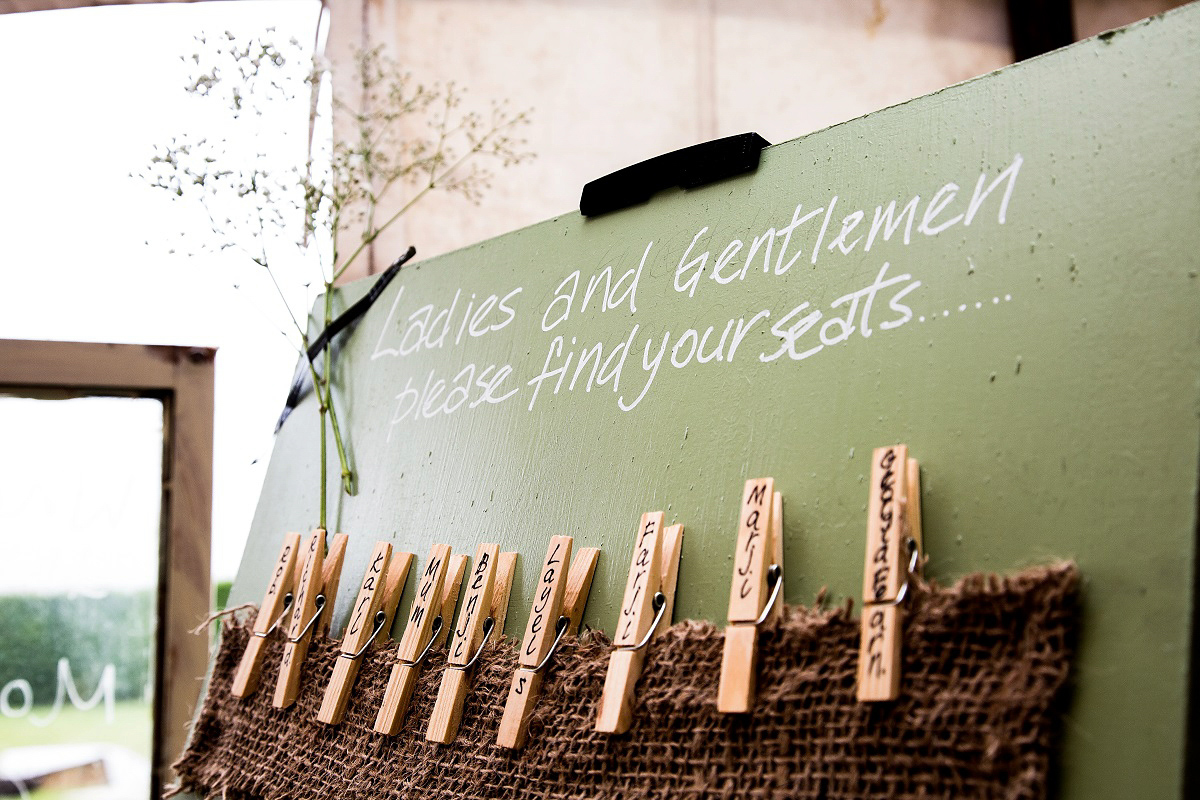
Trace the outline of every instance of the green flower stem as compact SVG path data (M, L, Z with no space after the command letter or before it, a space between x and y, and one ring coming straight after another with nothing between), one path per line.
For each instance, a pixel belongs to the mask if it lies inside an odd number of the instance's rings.
M332 429L335 446L338 455L341 472L342 489L348 496L356 496L357 490L355 474L349 465L349 461L341 434L335 407L332 400L332 389L328 377L325 383L326 393L324 403L328 410L330 425ZM326 373L328 376L329 364L329 352L327 348L326 353Z
M326 530L327 510L327 451L325 418L327 411L321 391L319 382L314 382L314 389L319 401L320 419L320 488L319 517L318 528Z
M340 466L341 488L350 497L357 493L356 476L350 465L332 395L332 368L330 351L327 347L324 351L323 378L319 377L314 366L310 363L309 367L318 401L321 415L321 503L320 507L321 527L324 527L326 520L327 486L327 432L326 417L328 417L328 427L332 429L334 442ZM334 286L330 283L325 286L325 323L327 327L332 322Z

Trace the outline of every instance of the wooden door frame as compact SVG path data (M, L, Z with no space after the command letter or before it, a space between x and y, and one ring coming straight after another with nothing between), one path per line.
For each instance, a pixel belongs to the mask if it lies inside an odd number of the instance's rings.
M151 797L157 797L172 775L169 765L183 749L206 669L209 637L190 634L190 630L209 615L213 598L210 576L211 544L212 462L215 348L11 340L0 339L0 390L61 397L90 396L154 397L162 401L164 418L160 549L157 601L153 747Z

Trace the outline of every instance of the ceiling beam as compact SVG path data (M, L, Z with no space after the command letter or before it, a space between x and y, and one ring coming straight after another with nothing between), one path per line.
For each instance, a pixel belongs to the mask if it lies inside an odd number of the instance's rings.
M0 14L39 11L72 9L76 8L149 3L176 2L198 2L203 0L0 0Z

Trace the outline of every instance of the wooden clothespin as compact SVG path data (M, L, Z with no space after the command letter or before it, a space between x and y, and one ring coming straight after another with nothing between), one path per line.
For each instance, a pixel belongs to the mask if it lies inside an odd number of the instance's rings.
M385 615L382 627L384 638L377 639L371 647L376 650L383 647L392 628L398 610L398 606L413 563L415 559L415 554L408 552L393 553L385 578L385 590L383 603L381 609Z
M517 553L500 553L498 544L484 543L477 548L465 598L454 631L454 637L426 734L426 740L447 744L455 739L461 720L463 707L469 688L469 671L480 655L483 647L497 628L494 600L502 594L505 607L510 593ZM499 574L502 559L508 567L504 575Z
M652 637L669 625L674 602L682 540L682 525L677 525L664 529L664 512L643 513L640 522L620 612L595 727L598 732L623 733L630 729L636 682L641 674L647 645Z
M413 558L413 553L403 552L393 555L391 543L377 542L371 554L360 589L354 603L331 679L328 684L317 717L320 722L337 725L342 721L361 662L361 658L378 639L381 633L386 636L400 598Z
M921 513L921 496L919 462L910 456L906 461L906 481L904 523L907 536L912 539L919 555L915 563L915 573L919 578L923 578L924 552Z
M277 708L291 707L298 695L302 668L314 630L320 632L323 628L319 624L326 606L331 606L337 589L348 536L340 533L334 536L327 557L325 551L326 531L317 528L309 537L304 548L303 570L297 587L272 705Z
M600 553L600 548L586 547L578 550L573 557L567 576L567 583L563 601L562 613L568 620L565 636L578 636L584 611Z
M294 568L301 539L299 533L288 533L285 537L262 603L259 608L246 649L234 677L231 692L236 697L246 697L254 692L259 684L267 637L278 628L292 603L292 591L295 574Z
M468 557L464 554L454 554L449 558L446 576L444 580L443 591L438 613L443 618L443 623L433 640L432 649L439 649L447 642L450 633L458 600L467 571Z
M418 587L398 649L398 660L392 670L374 726L376 732L393 736L401 728L416 685L421 664L444 624L440 615L445 579L451 556L451 548L444 544L434 544L430 551L428 562Z
M783 522L783 502L781 492L774 490L771 517L772 565L777 568L776 579L782 590L784 578L784 545ZM784 603L782 598L772 604L767 619L774 621L782 620L784 609Z
M336 599L340 583L341 574L349 538L347 534L341 533L334 535L323 563L322 572L322 585L321 592L330 607L326 613L320 614L315 627L316 634L327 635L332 621L332 606Z
M518 552L501 552L494 581L493 595L490 607L490 614L494 619L495 639L500 639L504 632L512 586L515 575L518 558Z
M782 588L782 519L776 525L772 519L777 503L782 517L782 498L776 499L773 478L751 479L746 482L741 506L733 575L718 694L718 710L723 713L747 713L753 708L756 690L758 626L774 614Z
M528 718L540 693L543 671L564 635L578 632L578 622L572 623L581 619L599 551L594 548L584 548L568 568L573 541L570 536L553 536L550 541L535 590L533 606L518 655L519 666L514 675L503 713L496 741L502 747L519 748L523 746L527 730ZM571 580L570 575L578 576L577 580Z
M898 697L901 677L902 605L909 591L909 578L920 570L919 468L915 459L909 459L905 444L875 449L873 453L867 527L867 537L859 656L857 698L862 702L894 700Z

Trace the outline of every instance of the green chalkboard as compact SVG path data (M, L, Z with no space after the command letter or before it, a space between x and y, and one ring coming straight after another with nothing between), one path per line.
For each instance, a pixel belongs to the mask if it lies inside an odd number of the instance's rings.
M785 499L787 600L807 604L826 586L835 601L860 595L870 448L903 441L922 463L928 574L944 584L978 569L1003 572L1058 559L1075 559L1085 577L1082 635L1064 733L1060 795L1071 798L1179 796L1183 780L1195 571L1200 407L1200 6L1194 6L766 150L756 173L695 190L663 193L642 206L588 220L573 213L403 269L337 358L337 401L359 475L359 495L334 501L336 528L352 534L334 620L339 631L372 544L381 538L423 558L435 540L467 553L486 540L522 553L507 632L523 627L540 556L553 533L604 549L584 621L612 629L640 512L659 509L686 526L676 618L725 619L739 497L746 477L773 476ZM279 437L231 603L259 600L283 532L313 528L317 506L317 411L311 397L288 420ZM337 298L343 306L367 289L359 283Z

